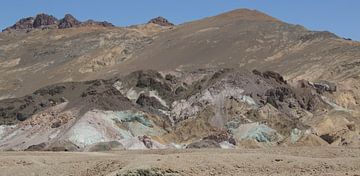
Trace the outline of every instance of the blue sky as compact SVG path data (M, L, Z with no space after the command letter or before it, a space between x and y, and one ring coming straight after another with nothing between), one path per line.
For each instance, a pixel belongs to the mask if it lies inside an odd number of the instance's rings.
M41 12L51 14L61 19L65 13L70 13L81 20L92 19L109 21L116 25L123 26L147 22L151 17L162 16L177 24L206 17L211 16L234 9L243 8L257 9L281 20L289 23L300 24L312 30L327 30L333 32L342 37L345 37L360 41L360 0L299 0L297 1L287 0L191 0L1 0L0 15L0 28L2 29L13 24L22 17L33 16Z

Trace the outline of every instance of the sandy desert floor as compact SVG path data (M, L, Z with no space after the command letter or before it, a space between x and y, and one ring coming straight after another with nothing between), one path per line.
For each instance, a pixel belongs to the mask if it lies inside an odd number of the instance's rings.
M136 151L116 151L100 153L66 153L62 152L58 153L50 152L4 152L0 153L0 175L13 176L62 175L66 176L105 175L154 175L158 176L187 175L259 175L314 175L339 176L341 175L360 176L360 148L312 148L308 147L302 148L295 147L292 148L250 149L237 149L233 150L215 149L185 150L158 150Z

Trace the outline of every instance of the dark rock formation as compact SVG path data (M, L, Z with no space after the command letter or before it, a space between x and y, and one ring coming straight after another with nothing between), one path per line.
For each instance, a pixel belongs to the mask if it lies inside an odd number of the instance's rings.
M81 22L79 21L74 17L70 14L66 14L64 18L60 20L58 27L60 29L70 28L75 27L81 24Z
M16 30L29 32L35 28L48 29L60 29L71 28L81 26L96 26L109 27L113 27L114 25L106 21L100 22L92 20L88 20L84 22L82 22L78 21L75 17L70 14L66 14L63 19L59 20L53 16L48 14L40 13L42 14L38 14L35 18L33 17L24 18L20 20L15 24L14 25L3 30L3 32L5 31L9 31Z
M117 90L112 86L113 82L109 82L106 84L97 84L102 81L96 80L80 83L81 84L75 83L76 84L68 83L62 83L41 88L36 91L32 94L24 97L2 100L0 102L0 124L10 125L20 121L24 121L36 113L66 101L79 100L83 102L81 106L85 105L86 109L82 109L85 111L88 109L99 109L110 110L114 108L118 110L129 109L133 104ZM63 124L56 123L51 127L56 128ZM122 109L118 109L116 108L125 107ZM74 107L78 105L70 105Z
M221 148L220 144L213 140L203 140L195 142L194 142L188 145L186 148L190 149L194 149L209 148Z
M265 71L267 72L263 72L262 75L263 77L269 79L273 79L277 82L281 84L285 83L283 84L286 84L287 83L283 77L278 73L271 71Z
M317 90L318 93L330 92L331 93L336 92L337 88L336 84L326 81L320 81L316 82L309 82L309 83L313 88Z
M43 150L46 146L46 143L42 143L38 144L29 146L26 150L25 148L25 151L39 151Z
M320 138L324 140L329 144L333 143L336 139L337 140L338 137L333 135L327 134L323 134L325 135L321 135Z
M116 141L112 141L108 142L103 142L97 143L91 146L87 149L86 150L86 151L91 152L108 151L109 151L115 148L118 149L124 149L123 145L120 142Z
M147 23L150 23L157 24L161 26L174 26L174 24L170 22L166 19L162 17L157 17L153 19L152 19Z
M225 141L230 143L231 144L236 145L236 141L235 140L230 133L226 132L227 131L223 131L215 134L212 134L202 139L205 140L212 140L217 142L218 143L224 142Z
M40 28L44 26L48 26L53 25L58 23L58 21L54 16L50 15L49 15L42 13L43 14L38 14L35 18L33 23L33 27L36 28Z
M52 123L51 128L57 128L61 126L62 124L61 120L57 120L59 119L55 120L56 121Z
M143 136L139 136L138 139L142 142L143 142L144 145L149 149L151 149L153 147L153 143L150 137L149 137L145 135Z
M80 147L76 145L69 141L56 141L56 142L52 144L49 147L48 146L46 150L49 151L79 151Z
M155 109L159 109L166 110L168 109L162 105L155 97L151 97L144 94L141 94L137 100L136 103L142 106L143 107L150 107Z
M278 87L274 89L271 89L267 90L265 95L267 96L267 102L274 106L275 108L279 108L282 106L278 104L280 103L278 102L283 102L286 100L284 99L289 99L294 97L294 94L290 88L286 87Z

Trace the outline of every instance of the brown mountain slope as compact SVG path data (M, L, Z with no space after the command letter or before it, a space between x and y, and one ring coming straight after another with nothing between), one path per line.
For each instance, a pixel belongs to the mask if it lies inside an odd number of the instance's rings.
M0 34L0 99L8 97L21 96L32 92L38 88L60 82L75 81L93 79L98 77L97 72L111 65L118 64L132 57L133 53L148 44L152 42L155 34L167 28L152 24L146 24L129 28L113 27L91 26L82 26L74 28L64 29L34 29L29 32L21 31L4 32ZM111 73L100 74L100 77L111 74Z
M347 43L329 32L312 32L307 30L301 26L284 23L263 14L257 11L245 10L237 10L225 14L185 24L178 27L174 30L164 33L155 41L128 63L132 66L143 67L150 67L160 69L170 69L181 68L188 69L202 67L234 67L260 68L275 69L284 72L288 70L293 70L306 63L312 64L316 61L328 59L325 55L336 54L335 52L329 53L332 49L342 46L345 48Z
M245 69L273 70L285 75L286 79L291 80L307 79L312 81L321 80L329 80L338 83L339 93L335 95L340 104L347 107L357 107L359 100L359 83L358 78L360 71L359 69L360 43L342 39L329 32L316 32L310 31L301 26L288 24L275 19L257 11L242 9L197 21L180 25L176 29L163 33L150 45L141 52L137 54L130 60L119 66L120 70L126 69L130 69L134 70L148 68L160 70L171 70L175 69L190 70L197 68L228 67L235 67Z

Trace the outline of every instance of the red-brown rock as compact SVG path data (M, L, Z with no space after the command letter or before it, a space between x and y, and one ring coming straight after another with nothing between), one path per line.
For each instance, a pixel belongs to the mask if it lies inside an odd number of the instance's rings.
M70 14L66 14L64 18L60 20L58 27L60 29L70 28L75 27L81 24L81 22L79 21L74 17Z
M58 21L54 16L50 15L49 15L42 13L43 14L38 14L35 18L33 23L33 27L36 28L40 28L44 26L48 26L53 25L58 23Z
M164 26L174 26L174 24L170 22L166 19L162 17L158 17L153 19L152 19L147 23L159 24L157 25Z

